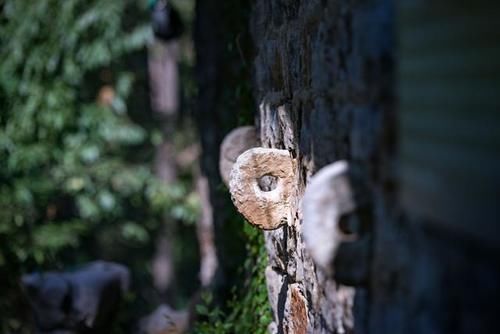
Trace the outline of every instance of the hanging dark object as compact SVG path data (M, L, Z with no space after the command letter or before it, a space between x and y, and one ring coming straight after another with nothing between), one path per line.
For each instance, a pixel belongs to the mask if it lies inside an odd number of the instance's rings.
M179 14L166 0L158 0L152 7L152 25L153 31L155 36L160 39L166 41L180 37L184 30L184 26Z

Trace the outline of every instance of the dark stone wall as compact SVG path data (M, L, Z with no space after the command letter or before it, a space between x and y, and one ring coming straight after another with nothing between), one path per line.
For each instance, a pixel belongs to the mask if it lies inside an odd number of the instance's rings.
M338 160L345 159L364 170L369 180L369 198L377 215L373 220L386 220L394 206L394 172L393 168L394 140L393 58L394 54L393 25L394 17L391 1L324 1L318 0L272 1L258 0L255 4L251 22L257 53L254 72L255 94L260 107L258 121L263 146L289 150L299 163L296 172L299 199L310 177L321 168ZM337 271L337 281L331 279L315 268L305 249L301 234L300 208L298 201L294 206L296 220L290 225L271 232L265 232L270 263L266 272L275 322L271 329L278 333L335 333L366 332L368 325L368 277L351 277L354 271L368 273L368 258L373 245L370 234L363 239L363 246L343 253L343 257L360 259ZM297 309L305 309L305 321L296 322Z
M454 51L444 56L431 47L401 55L397 50L396 36L399 32L394 2L389 0L287 0L256 0L251 21L256 50L254 69L254 93L259 106L258 125L263 146L289 150L297 160L296 181L300 198L311 176L321 168L335 161L346 159L365 176L369 226L358 245L338 250L334 279L327 277L313 265L302 240L299 200L294 206L295 221L289 226L265 233L270 262L266 272L270 301L274 314L271 331L278 333L493 333L497 331L498 301L500 297L500 266L498 245L481 241L454 228L455 222L446 224L412 216L399 206L398 183L398 130L396 112L399 79L407 80L407 91L416 88L415 81L430 95L417 101L422 108L429 106L430 99L441 101L447 108L464 94L478 106L492 106L493 100L483 101L478 87L492 88L485 83L498 83L498 74L493 79L492 70L499 67L490 62L495 44L487 41L494 34L478 22L496 22L488 19L491 11L478 12L477 8L487 9L487 2L472 3L458 15L449 15L450 8L462 8L450 0L445 7L442 3L432 22L433 31L426 34L418 20L429 21L429 13L416 18L410 15L409 22L415 28L404 42L405 46L447 38L448 44L438 46L442 49L451 47ZM471 56L471 45L460 42L460 33L449 30L452 23L457 31L469 32L472 28L483 32L483 38L476 38L478 48L489 47L480 64L491 64L487 76L470 70L470 62L459 63L453 55ZM435 77L454 97L443 96L432 89L434 73L418 71L425 64L453 71L445 78ZM467 211L475 219L465 222L468 229L482 228L491 217L482 215L481 211L455 207L457 212ZM484 84L456 85L454 78L463 78L461 68L476 75L466 80L485 78ZM397 62L414 66L411 77L395 76ZM447 153L428 146L424 152L439 161ZM451 110L442 122L452 128L454 118ZM408 0L431 12L430 2ZM489 193L473 203L490 202L496 199ZM439 18L447 18L448 30L440 29ZM428 124L433 125L432 114L427 110ZM458 165L449 167L450 173L462 166ZM493 229L498 225L489 221L487 227ZM475 112L465 114L473 121ZM490 147L491 142L481 142L483 147ZM484 231L475 231L475 235L485 235ZM496 162L490 153L489 163ZM476 135L474 143L479 143L480 137ZM462 152L466 152L467 145L463 143ZM484 170L491 168L486 161ZM410 137L415 142L422 138Z

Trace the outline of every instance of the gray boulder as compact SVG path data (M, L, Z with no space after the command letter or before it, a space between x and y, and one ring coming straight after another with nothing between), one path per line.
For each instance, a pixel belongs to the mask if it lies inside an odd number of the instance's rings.
M116 263L101 261L96 261L88 264L73 272L48 272L27 274L21 278L30 300L37 328L42 333L101 333L111 326L113 317L124 294L128 291L130 280L129 270L124 266Z

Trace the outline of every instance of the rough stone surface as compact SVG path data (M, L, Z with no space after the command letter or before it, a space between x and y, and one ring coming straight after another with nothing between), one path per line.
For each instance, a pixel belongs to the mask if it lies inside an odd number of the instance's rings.
M498 331L498 309L500 273L498 248L451 230L440 228L438 223L413 217L399 208L396 147L397 137L394 93L398 84L394 77L396 2L388 0L353 1L295 0L256 0L251 21L256 50L254 66L255 95L260 108L258 122L262 146L288 150L296 160L295 181L298 197L290 204L294 222L274 231L265 232L266 244L273 275L267 275L270 296L275 322L269 327L279 333L296 332L290 325L297 315L287 305L293 304L292 286L296 287L306 299L308 333L371 333L375 334L432 333L492 333ZM323 167L340 160L348 160L351 166L362 166L367 185L365 212L355 212L368 223L358 241L338 245L334 278L315 267L304 245L299 200L312 176ZM428 89L431 98L454 107L453 99L439 93L420 71L422 65L437 64L450 71L447 78L470 78L459 69L470 69L470 62L451 62L435 50L442 35L450 36L450 31L465 29L466 23L477 27L476 21L468 15L475 6L487 7L484 2L465 5L449 1L435 5L440 8L435 18L430 19L429 4L424 1L405 1L413 12L412 3L421 6L421 20L439 32L444 23L451 24L439 34L433 34L421 27L418 20L412 20L411 35L419 41L428 41L433 47L407 49L416 57L401 60L414 67L411 89L421 89L412 96L428 106L430 101L421 94ZM451 7L460 11L449 21L443 21ZM426 154L432 153L440 164L444 157L431 150L421 149ZM454 82L453 87L445 85L447 94L463 87ZM464 56L477 47L468 45L468 49L457 48ZM484 219L481 212L471 211L478 221ZM453 34L453 43L446 43L446 48L459 45ZM482 224L470 221L472 230ZM405 45L414 45L412 40L405 40ZM427 111L430 121L435 114ZM418 161L425 168L425 161Z
M256 0L251 21L256 50L254 69L255 97L260 108L257 122L262 146L287 150L296 160L293 182L297 189L297 196L290 202L292 222L274 231L265 232L266 243L270 264L275 274L267 276L275 282L268 282L270 298L274 314L275 327L278 333L294 333L304 330L308 333L344 333L361 332L366 328L367 316L366 287L353 288L344 286L316 268L303 242L300 200L312 175L325 166L339 160L345 160L366 166L369 182L379 193L373 205L381 214L379 219L386 219L390 210L385 207L390 201L390 185L393 177L391 140L394 122L392 103L392 58L393 54L391 0L364 1L280 0ZM292 285L304 298L307 315L299 327L292 326L296 314L286 305L297 305L297 294L291 293ZM352 250L339 247L342 260L352 255ZM353 308L354 298L357 303L355 316Z
M284 320L283 325L283 331L287 333L303 334L307 334L307 325L308 321L307 316L307 301L300 289L300 284L292 284L289 288L286 301L285 307L286 313L291 315Z
M258 146L258 142L255 127L251 126L243 126L235 129L226 135L221 145L219 161L219 168L222 179L227 187L229 184L230 174L233 166L239 155L251 148Z
M278 298L280 291L283 286L285 277L268 265L265 270L265 275L270 305L274 314L278 314L278 308L277 310L278 302Z
M268 230L272 230L292 221L290 204L292 199L295 194L293 167L293 161L288 151L284 150L260 148L254 148L244 152L238 158L232 169L229 184L233 202L238 210L246 219L251 224L261 229ZM262 177L271 177L276 178L276 183L274 189L263 189L259 181Z

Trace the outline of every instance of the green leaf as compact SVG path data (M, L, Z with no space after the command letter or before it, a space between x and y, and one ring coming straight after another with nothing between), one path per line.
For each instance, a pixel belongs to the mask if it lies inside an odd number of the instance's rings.
M125 239L138 242L141 243L145 243L149 241L149 235L147 231L140 225L133 222L126 222L122 227L122 234Z

